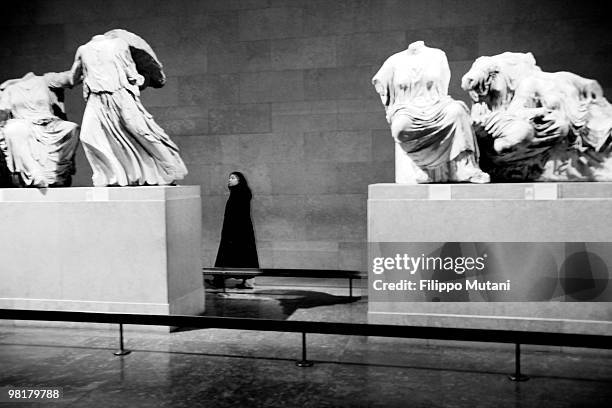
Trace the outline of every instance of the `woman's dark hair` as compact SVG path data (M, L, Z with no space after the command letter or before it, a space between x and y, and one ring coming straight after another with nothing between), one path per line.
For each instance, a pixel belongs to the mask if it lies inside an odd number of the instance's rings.
M252 194L246 178L242 172L236 171L232 171L229 176L234 175L238 178L238 184L234 186L229 187L231 193L235 193L244 194L251 198Z

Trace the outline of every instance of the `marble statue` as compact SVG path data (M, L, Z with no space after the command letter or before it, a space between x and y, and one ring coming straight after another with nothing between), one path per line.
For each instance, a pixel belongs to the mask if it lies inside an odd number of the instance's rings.
M469 93L474 102L471 114L481 151L481 167L489 172L495 181L612 181L611 135L612 123L612 106L605 98L598 82L569 72L544 72L538 67L532 54L506 52L498 55L479 57L462 79L462 88Z
M420 40L409 45L408 49L394 54L387 59L372 80L386 110L386 117L391 129L391 133L396 143L396 181L406 183L449 182L461 182L484 183L489 182L489 176L480 169L478 163L479 151L471 125L468 108L463 102L454 100L448 94L450 71L445 53L441 50L428 47Z
M165 81L161 64L147 43L135 34L122 30L113 30L103 35L96 35L87 43L78 48L72 70L73 82L83 82L84 97L87 101L81 128L81 139L88 161L93 169L93 186L162 185L168 185L183 178L188 172L179 154L179 149L140 102L140 90L147 86L160 87Z
M69 72L36 75L30 72L21 78L9 80L0 84L0 147L2 159L0 163L2 176L2 186L35 187L43 188L50 187L70 186L72 176L75 172L74 156L79 140L79 129L77 125L66 120L63 104L63 89L72 86Z

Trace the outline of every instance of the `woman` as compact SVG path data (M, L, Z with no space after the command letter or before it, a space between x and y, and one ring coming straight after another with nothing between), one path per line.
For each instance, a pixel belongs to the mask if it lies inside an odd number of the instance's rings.
M253 226L251 218L251 211L250 202L252 198L252 194L246 179L242 173L236 171L229 174L228 185L230 195L226 204L219 248L216 260L215 267L258 268L259 266ZM237 287L246 289L253 287L247 284L248 280L244 279ZM223 278L215 276L214 286L223 286Z

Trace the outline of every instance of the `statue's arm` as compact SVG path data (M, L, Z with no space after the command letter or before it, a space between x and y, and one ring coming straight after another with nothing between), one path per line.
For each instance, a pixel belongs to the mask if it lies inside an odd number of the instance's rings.
M392 65L388 59L387 59L372 79L372 83L374 86L376 91L379 95L382 103L385 107L389 107L392 104L390 88L393 74L393 70Z
M0 123L2 123L10 118L11 114L11 106L9 97L8 92L0 90Z
M143 85L145 80L144 76L140 75L137 70L136 65L134 61L130 52L129 48L126 42L126 46L123 51L120 55L121 61L122 59L122 64L125 68L126 75L128 80L132 85L136 85L138 86Z
M12 79L7 80L0 84L0 91L2 91L8 87L9 86L19 82L27 76L32 74L31 72L27 74L23 76L25 77Z
M385 108L386 116L388 123L391 123L390 110L394 103L393 76L393 66L389 57L372 79L372 84L374 85L375 89L379 96L382 103Z
M1 84L0 85L0 91L2 91L8 87L9 86L20 81L22 79L10 79L5 81Z
M390 92L388 84L385 84L378 80L373 80L373 84L380 98L383 105L383 106L388 107L390 104Z
M72 88L75 84L73 77L72 70L62 72L58 73L54 72L45 73L43 76L48 84L49 88L55 89L64 88Z
M72 87L82 82L83 81L82 62L82 50L80 46L75 55L75 59L72 66L70 70L60 74L66 75L60 80L66 81L68 87Z

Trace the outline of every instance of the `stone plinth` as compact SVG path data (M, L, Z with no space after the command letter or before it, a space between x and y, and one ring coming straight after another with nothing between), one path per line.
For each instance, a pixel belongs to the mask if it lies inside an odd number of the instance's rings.
M0 189L0 308L41 309L158 314L198 314L204 311L204 295L201 270L201 203L199 186L146 187L96 188L92 187L55 189Z
M490 243L489 248L507 243L548 243L555 247L559 242L566 256L573 246L587 243L596 248L603 248L612 241L612 183L522 183L481 185L459 184L410 185L392 184L369 185L368 208L368 242L372 248L382 243L414 243L426 249L428 243ZM473 302L474 296L456 297L446 296L430 297L406 292L404 300L386 301L379 296L373 296L371 272L368 286L370 294L368 316L371 323L550 331L563 332L612 334L612 307L609 301L611 288L609 282L612 272L610 255L602 252L597 259L602 259L603 266L597 270L605 275L605 282L600 278L601 290L597 301L579 301L563 292L563 283L553 283L548 300L504 301L504 296L498 296L496 301L487 301L486 297ZM551 254L549 262L560 267L553 272L562 275L562 262ZM544 282L551 276L536 276L541 270L534 269L534 285Z

